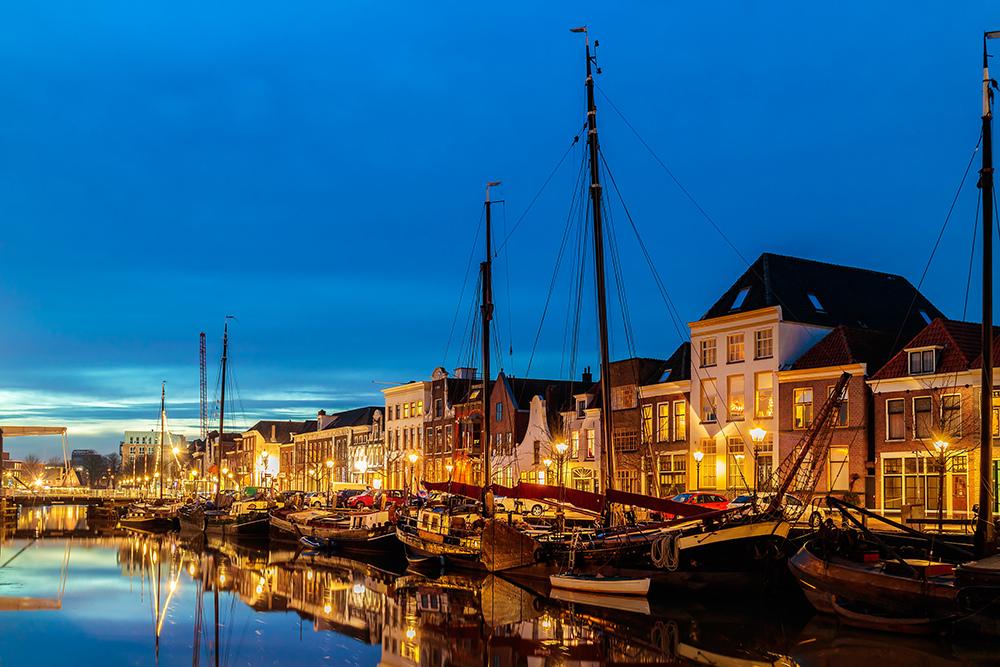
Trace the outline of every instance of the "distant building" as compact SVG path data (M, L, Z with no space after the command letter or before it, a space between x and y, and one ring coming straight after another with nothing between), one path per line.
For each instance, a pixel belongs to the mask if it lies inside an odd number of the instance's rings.
M139 474L152 476L156 469L156 463L159 459L160 453L160 431L126 431L120 445L119 453L121 458L122 472L125 476L133 476ZM174 446L186 455L188 446L185 436L173 433L167 433L163 448L163 455L172 457ZM97 453L92 450L74 450L71 458L74 468L78 468L77 457L79 451L83 457L88 453Z

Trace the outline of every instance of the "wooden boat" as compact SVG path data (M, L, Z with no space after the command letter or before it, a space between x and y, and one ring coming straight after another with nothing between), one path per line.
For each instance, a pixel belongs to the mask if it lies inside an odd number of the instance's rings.
M119 523L122 527L141 530L148 532L166 532L178 529L178 511L181 505L179 502L166 504L154 502L130 505L125 514L119 519Z
M399 542L396 538L396 527L393 521L395 510L371 510L344 512L315 509L281 508L270 512L269 524L271 539L296 542L305 537L314 538L327 547L348 551L367 552L383 552L398 549Z
M973 560L960 564L907 560L850 515L844 502L828 498L827 502L841 511L846 523L854 526L844 531L826 526L789 561L789 566L810 602L818 611L837 616L842 622L870 629L911 633L939 632L954 629L1000 636L1000 558L996 557L996 536L992 530L992 447L980 445L980 509L977 522ZM980 182L984 220L982 343L982 375L980 390L985 397L993 394L992 247L991 243L993 210L992 123L992 94L988 69L987 39L1000 37L999 31L984 34L983 67L983 165ZM850 557L850 545L858 541L858 534L878 545L881 559L874 562ZM993 409L988 401L980 401L979 434L994 432ZM871 518L883 519L865 510L860 510ZM928 545L934 545L931 536L927 536Z
M553 587L591 593L611 595L633 595L644 596L649 592L650 578L637 578L618 576L605 577L600 575L568 574L549 575L550 582Z
M482 517L480 507L474 503L448 504L429 503L418 509L410 508L401 515L397 523L397 536L405 548L408 561L414 565L434 561L471 569L481 569L480 557L481 549L481 529Z

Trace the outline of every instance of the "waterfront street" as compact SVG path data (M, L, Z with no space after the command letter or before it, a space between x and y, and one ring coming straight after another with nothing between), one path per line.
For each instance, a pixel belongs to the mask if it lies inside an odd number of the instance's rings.
M876 664L881 667L996 664L995 643L961 639L900 637L838 627L836 622L815 616L794 589L780 588L761 599L681 599L662 592L649 595L649 609L616 609L559 601L506 580L472 572L407 573L405 560L368 563L334 556L316 557L287 546L182 539L177 534L149 535L110 528L85 538L37 537L0 541L0 613L5 631L0 635L0 665L215 665L216 593L218 596L219 665L348 665L389 667L611 665L806 665L819 667ZM86 529L85 514L72 507L30 509L24 512L17 530Z

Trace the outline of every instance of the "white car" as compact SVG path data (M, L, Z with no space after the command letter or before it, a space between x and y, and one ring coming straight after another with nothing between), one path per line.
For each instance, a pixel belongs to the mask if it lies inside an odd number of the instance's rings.
M533 500L525 500L498 496L494 498L495 508L497 512L511 512L519 514L529 513L533 516L538 517L545 513L549 508L547 504Z

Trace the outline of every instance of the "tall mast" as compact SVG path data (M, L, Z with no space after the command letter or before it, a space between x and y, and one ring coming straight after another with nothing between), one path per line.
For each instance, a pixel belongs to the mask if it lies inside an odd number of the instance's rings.
M223 490L224 478L222 472L226 460L224 444L224 411L225 403L226 373L228 342L228 320L232 317L227 315L224 330L224 337L221 372L221 386L219 418L219 436L220 458L217 467L217 472L219 476L219 491Z
M163 499L163 494L165 471L164 444L165 436L165 381L163 381L161 389L161 412L160 454L159 499Z
M992 233L993 213L992 122L990 81L986 45L986 39L1000 37L1000 31L984 34L983 53L983 112L982 119L983 147L980 183L982 194L983 220L983 237L982 344L981 407L980 478L979 509L974 542L975 558L983 558L996 553L996 537L992 519L992 459L993 357Z
M592 65L595 59L591 57L589 45L589 35L586 37L586 77L588 112L588 140L591 178L590 193L592 203L596 273L596 283L600 342L601 370L602 418L601 422L602 448L606 453L607 471L606 489L615 489L615 460L612 439L612 407L610 383L610 370L604 264L604 251L601 208L602 190L599 180L599 150ZM571 31L587 33L586 26ZM595 52L598 44L595 40Z
M492 319L493 309L491 283L491 204L489 194L489 187L500 185L500 182L491 182L487 184L486 199L486 261L482 263L482 304L481 308L482 322L482 357L483 365L482 388L483 421L481 433L481 443L484 466L484 494L492 482L491 460L490 423L489 405L490 407L489 386L491 372L490 367L490 323ZM489 511L484 502L484 511Z

